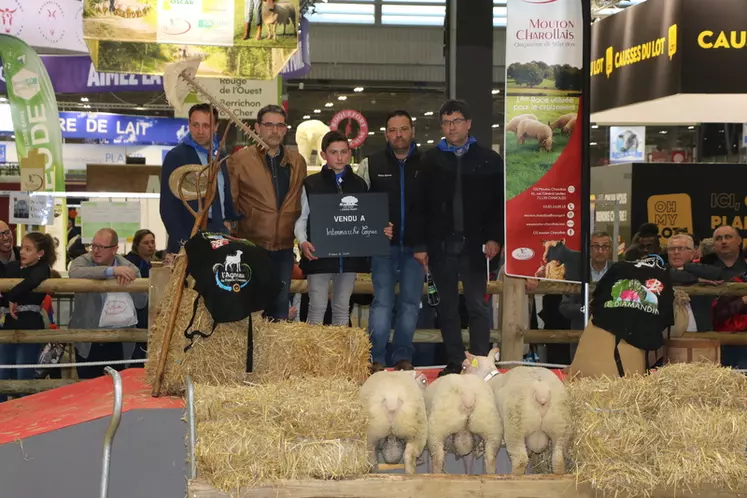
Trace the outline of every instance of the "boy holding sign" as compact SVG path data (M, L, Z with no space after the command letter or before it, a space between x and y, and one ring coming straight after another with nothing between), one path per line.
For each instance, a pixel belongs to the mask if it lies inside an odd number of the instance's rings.
M349 302L353 291L356 274L368 272L368 257L347 257L319 258L314 255L315 248L310 240L311 222L321 222L312 218L309 200L311 196L323 194L360 194L369 191L366 182L353 172L349 164L351 152L347 139L337 131L331 131L323 137L321 156L326 162L320 172L309 176L305 179L301 197L302 213L295 225L294 233L303 255L300 265L308 279L309 309L307 322L311 324L322 324L329 296L329 282L332 281L332 325L343 326L347 325L349 320ZM387 236L391 238L391 226L384 229Z

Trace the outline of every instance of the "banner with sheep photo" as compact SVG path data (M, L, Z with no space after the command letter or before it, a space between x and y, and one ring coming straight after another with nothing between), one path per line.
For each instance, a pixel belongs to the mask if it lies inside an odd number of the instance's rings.
M582 87L583 45L582 0L557 0L549 2L522 0L508 0L505 117L505 222L505 271L510 276L580 282L580 268L575 262L580 260L581 228L581 126L576 126Z
M274 79L298 48L299 23L301 18L299 0L83 0L83 35L97 71L160 75L167 64L197 57L202 59L197 76L216 77L237 77L258 80Z

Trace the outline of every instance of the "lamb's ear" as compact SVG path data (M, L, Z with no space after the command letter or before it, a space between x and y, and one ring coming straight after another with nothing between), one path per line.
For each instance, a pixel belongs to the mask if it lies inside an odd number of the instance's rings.
M500 361L500 348L492 348L488 354L488 358L492 363Z

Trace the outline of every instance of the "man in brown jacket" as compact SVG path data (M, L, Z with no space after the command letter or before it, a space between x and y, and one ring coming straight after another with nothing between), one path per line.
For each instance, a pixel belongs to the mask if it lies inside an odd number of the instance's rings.
M289 304L288 297L294 260L294 225L301 213L301 191L307 168L305 161L296 151L283 147L282 143L288 130L284 108L276 105L269 105L258 111L255 129L270 149L264 153L256 146L245 148L233 154L227 162L235 210L243 216L238 223L238 235L268 250L271 258L284 284L275 302L265 310L264 315L272 320L284 320L288 318Z

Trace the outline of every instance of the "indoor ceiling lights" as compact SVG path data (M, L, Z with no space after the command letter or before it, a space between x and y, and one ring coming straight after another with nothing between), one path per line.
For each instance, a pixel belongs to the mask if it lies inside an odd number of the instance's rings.
M311 116L309 115L305 115L301 118L305 120L307 119L310 119Z
M424 116L430 116L434 115L434 112L432 111L428 111L424 113Z
M320 109L314 109L314 111L313 112L317 114L322 112L321 111Z
M341 95L336 98L340 101L344 101L347 100L347 96L343 95Z
M493 89L491 92L492 95L500 94L500 89Z
M354 92L359 93L364 91L364 87L355 87L354 90Z
M328 108L333 106L334 104L331 102L327 102L326 104L325 102L325 107L329 107Z
M82 102L88 102L89 100L89 98L87 97L81 97L80 100Z

